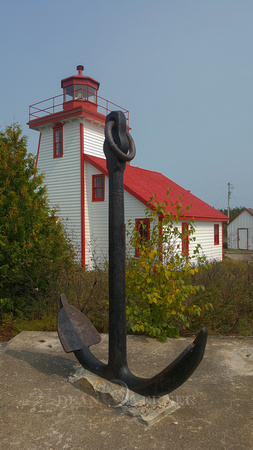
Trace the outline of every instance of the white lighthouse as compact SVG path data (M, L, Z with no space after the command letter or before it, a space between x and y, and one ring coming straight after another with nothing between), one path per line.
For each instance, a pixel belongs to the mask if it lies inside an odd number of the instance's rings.
M81 253L82 264L90 265L93 249L91 243L92 238L97 232L92 229L93 215L97 215L96 220L97 226L103 227L103 233L107 233L107 223L103 220L103 226L100 221L100 214L104 216L105 202L107 194L104 186L105 182L104 175L93 166L85 163L84 155L88 155L104 159L103 147L105 116L114 109L121 109L125 114L128 122L129 115L128 111L109 101L98 96L99 82L83 74L84 66L77 65L77 74L61 80L62 94L31 105L29 111L29 127L40 132L37 159L37 168L44 173L50 205L58 208L59 214L78 249ZM96 212L92 210L92 204L96 204Z
M61 81L62 94L30 106L29 127L40 132L37 159L37 165L40 171L44 171L50 205L57 207L59 216L63 221L73 242L77 246L82 264L89 268L108 260L108 224L109 184L105 157L103 151L105 116L113 110L120 110L125 113L128 126L129 111L98 96L99 82L83 74L83 66L77 66L78 73ZM227 217L160 173L135 167L131 164L126 166L124 180L125 224L131 221L140 232L143 222L146 226L145 239L149 239L151 225L145 214L146 207L153 208L149 201L155 192L157 201L163 202L167 199L166 192L170 188L171 201L175 204L179 196L185 200L181 226L183 231L187 225L186 221L195 218L195 241L201 245L204 253L208 260L221 260L223 256L222 249L222 222L227 221ZM182 240L182 253L194 254L195 244L190 246L188 240ZM137 251L131 248L132 256L138 257ZM168 203L168 213L172 212ZM192 205L189 211L187 205ZM125 244L128 245L128 237Z

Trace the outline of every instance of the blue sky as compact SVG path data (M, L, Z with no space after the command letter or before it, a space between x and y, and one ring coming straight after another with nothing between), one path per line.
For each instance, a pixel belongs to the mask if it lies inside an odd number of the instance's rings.
M0 125L2 129L16 120L29 137L28 150L36 154L39 134L27 127L29 105L61 93L61 79L76 74L76 65L81 64L85 66L85 74L94 78L100 82L99 95L130 110L130 123L138 154L132 164L160 172L216 208L227 208L228 182L233 186L230 207L240 206L253 207L253 24L253 0L247 0L88 0L9 0L1 3L0 30L1 43L0 104Z

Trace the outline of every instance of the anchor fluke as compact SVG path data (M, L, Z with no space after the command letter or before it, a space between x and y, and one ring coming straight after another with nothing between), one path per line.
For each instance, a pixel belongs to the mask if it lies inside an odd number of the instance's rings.
M58 333L61 343L63 347L66 352L73 352L98 343L101 341L101 336L93 325L85 315L81 313L78 309L73 306L68 304L65 294L61 294L60 301L61 308L58 315L57 326Z

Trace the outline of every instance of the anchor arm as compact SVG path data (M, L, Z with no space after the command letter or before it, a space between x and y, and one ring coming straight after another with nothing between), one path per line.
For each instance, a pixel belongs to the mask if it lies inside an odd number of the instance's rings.
M207 329L204 327L193 342L169 365L159 373L150 379L143 379L129 380L128 384L126 383L130 389L144 396L162 396L170 393L179 387L189 378L199 365L203 357L207 339Z

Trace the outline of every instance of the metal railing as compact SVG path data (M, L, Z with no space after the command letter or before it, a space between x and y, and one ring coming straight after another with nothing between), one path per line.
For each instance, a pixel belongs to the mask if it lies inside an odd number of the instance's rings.
M41 101L29 106L29 121L30 121L63 111L64 97L64 93ZM86 102L96 104L98 112L105 115L109 114L112 110L120 110L124 113L126 117L127 125L129 125L129 111L122 107L110 101L99 96L97 96L97 103L82 98L77 101L81 101L80 102L85 104ZM78 100L73 99L72 98L73 102Z

